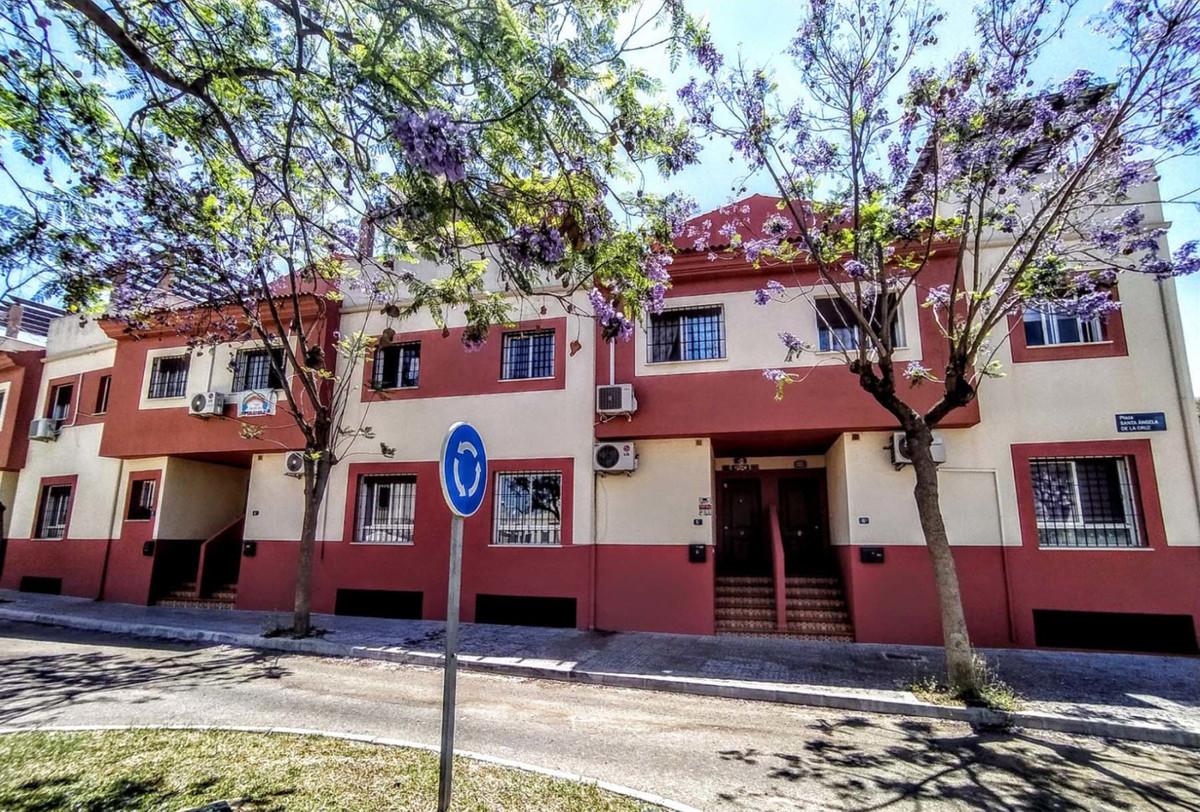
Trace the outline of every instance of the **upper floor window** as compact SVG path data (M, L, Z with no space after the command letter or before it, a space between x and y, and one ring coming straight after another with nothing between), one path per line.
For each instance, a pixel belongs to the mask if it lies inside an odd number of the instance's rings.
M48 417L55 422L56 428L61 426L69 419L72 405L74 388L73 384L61 384L52 387L50 394L50 400Z
M376 389L410 388L418 386L420 366L420 342L397 344L380 347L374 353L372 376L372 387Z
M528 472L500 473L496 476L494 519L494 544L531 545L535 544L556 545L561 543L561 495L562 475L558 472Z
M148 397L152 399L173 398L183 397L186 392L186 387L189 364L189 357L184 355L158 357L153 360Z
M1052 457L1032 458L1030 462L1039 545L1045 547L1133 547L1146 546L1141 531L1139 497L1127 457Z
M155 502L156 481L152 479L139 479L132 481L130 486L131 490L127 515L126 519L136 521L152 519Z
M413 543L416 477L411 475L368 475L360 477L358 481L355 541L366 543Z
M1107 341L1107 336L1103 320L1098 317L1090 319L1082 319L1073 315L1056 312L1052 310L1043 311L1027 308L1023 313L1023 322L1026 346L1043 346L1063 344L1094 343Z
M61 539L65 537L72 491L72 486L65 484L53 484L42 487L35 527L35 537L41 539Z
M109 396L111 387L111 375L104 375L99 379L94 414L98 415L105 414L108 409Z
M862 328L854 314L852 306L838 298L816 298L815 303L818 332L818 347L821 352L849 351L858 349L862 338ZM906 346L898 299L894 294L890 296L891 324L891 346L896 347ZM882 301L878 299L870 314L870 323L877 333L881 328L884 318Z
M503 335L501 380L509 380L544 378L554 377L554 330L507 333Z
M0 420L4 420L3 419L5 412L5 405L7 398L7 390L0 390Z
M243 392L257 390L282 389L285 385L281 374L285 361L284 350L280 348L239 350L235 358L234 371L233 392Z
M650 341L649 361L653 363L661 362L721 359L725 357L725 330L723 308L718 305L670 309L651 316L649 335Z

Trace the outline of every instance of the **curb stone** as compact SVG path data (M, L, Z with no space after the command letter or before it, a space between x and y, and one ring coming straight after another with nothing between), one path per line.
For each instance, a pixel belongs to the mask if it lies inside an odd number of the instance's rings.
M0 726L0 736L15 733L42 732L83 732L141 730L218 731L277 735L318 736L331 739L389 747L405 748L434 753L440 752L438 746L388 737L284 727L153 724L132 724L128 725L37 725L26 727ZM593 785L602 790L667 809L671 812L701 812L696 808L650 793L621 785L564 771L455 748L454 756L509 769L531 773L578 784Z
M1002 712L989 709L940 705L913 699L834 691L819 691L785 685L731 680L618 673L490 660L474 655L459 655L459 669L515 677L548 679L616 687L789 704L954 721L989 729L1015 727L1200 749L1200 730L1169 728L1091 718L1081 718L1027 711ZM136 624L48 612L24 610L0 605L0 619L146 638L218 644L261 651L342 658L354 658L439 668L443 658L440 654L341 644L322 639L295 639L154 624Z

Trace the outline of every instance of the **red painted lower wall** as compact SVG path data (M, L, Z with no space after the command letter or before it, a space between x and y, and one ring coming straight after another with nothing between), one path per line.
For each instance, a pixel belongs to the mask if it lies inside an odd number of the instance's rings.
M103 539L42 540L10 539L7 543L1 588L17 590L23 576L62 578L62 594L82 597L95 598L99 592L106 543Z
M1034 609L1191 615L1200 634L1200 547L1186 547L1128 550L1048 550L1026 547L1009 547L1004 555L998 547L955 547L954 552L970 632L975 645L1035 647ZM861 564L857 547L837 547L845 578L858 642L942 644L936 592L928 554L924 546L886 546L884 564ZM1006 591L1011 597L1012 632L1010 636L1010 611Z
M597 604L596 627L605 630L669 632L712 635L715 619L713 576L714 547L707 547L706 563L690 563L687 545L627 545L608 544L597 546Z

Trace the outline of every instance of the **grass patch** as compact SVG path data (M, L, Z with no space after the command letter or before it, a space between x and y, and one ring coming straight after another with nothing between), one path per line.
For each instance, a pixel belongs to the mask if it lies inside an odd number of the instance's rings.
M0 735L0 809L23 812L57 809L100 810L182 810L226 799L243 812L270 810L436 810L438 766L436 753L319 737L223 731L123 730L76 732L25 732ZM594 787L461 759L455 761L454 810L508 810L629 812L656 808Z
M984 707L994 710L1008 712L1019 710L1022 698L1013 688L1003 681L981 656L973 655L972 665L975 676L973 685L962 686L950 685L930 675L920 678L909 685L909 689L918 699L935 704L961 706Z

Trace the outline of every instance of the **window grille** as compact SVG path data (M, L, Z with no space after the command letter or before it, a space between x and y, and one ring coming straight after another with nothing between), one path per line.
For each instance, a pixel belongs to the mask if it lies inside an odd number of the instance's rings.
M285 358L283 348L242 350L237 353L235 361L233 391L238 392L284 388L285 384L278 370L282 370Z
M51 407L49 417L55 422L56 428L61 426L69 419L73 397L73 384L65 384L54 387L51 392Z
M101 377L98 384L97 395L94 414L105 414L108 409L108 404L111 385L111 375L106 375Z
M372 386L377 389L408 388L417 387L419 382L420 360L420 342L414 342L377 348L374 355L372 378Z
M1128 457L1084 457L1043 457L1030 460L1039 542L1042 547L1145 547L1139 495Z
M1045 346L1049 345L1102 342L1108 340L1104 322L1101 318L1083 319L1073 315L1047 310L1026 309L1023 313L1023 326L1027 346Z
M650 363L662 362L722 359L726 357L725 325L722 306L697 306L699 307L675 308L651 315L650 328Z
M862 334L861 328L851 306L838 298L817 298L815 302L818 332L818 347L821 352L858 350ZM892 294L890 300L890 311L892 318L890 329L892 347L906 346L898 297ZM883 322L883 302L878 300L870 315L870 322L878 334Z
M355 541L361 543L413 544L416 477L412 475L366 475L359 478L358 489Z
M494 519L494 543L498 545L561 545L561 488L562 476L560 472L538 471L530 472L499 473L496 477Z
M545 331L506 333L503 338L501 379L512 380L538 378L549 378L554 376L554 330Z
M47 485L43 487L41 497L36 525L36 537L40 539L62 539L65 535L71 496L71 485Z
M152 369L148 398L154 399L183 397L185 395L189 363L189 358L185 355L154 358Z
M150 479L146 480L134 480L131 484L131 490L127 520L150 520L153 516L156 485L155 480Z

